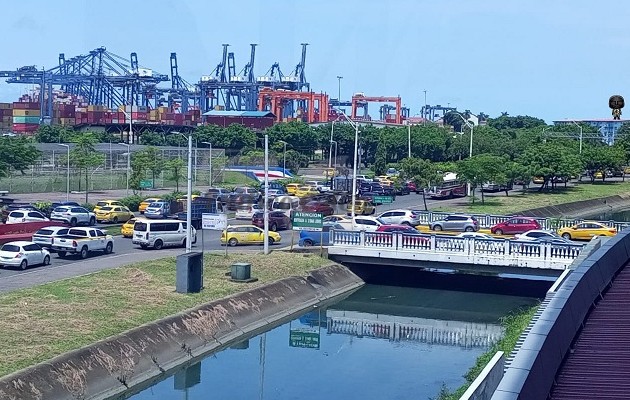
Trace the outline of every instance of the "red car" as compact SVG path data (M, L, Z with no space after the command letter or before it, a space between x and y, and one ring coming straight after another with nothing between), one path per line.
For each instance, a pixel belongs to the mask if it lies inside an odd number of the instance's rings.
M406 183L406 187L408 188L410 192L417 192L417 187L415 183L411 181L410 181Z
M402 233L406 235L407 239L405 244L411 244L428 243L430 240L430 236L422 233L416 229L407 225L403 225L390 224L386 225L382 225L377 228L376 232ZM385 234L381 239L385 239L386 238Z
M332 206L327 203L315 201L311 201L302 206L302 211L307 212L321 213L324 216L329 216L334 214L334 210Z
M269 211L269 230L274 231L286 229L290 229L291 222L289 217L282 211ZM252 217L252 224L264 230L264 212L256 212Z
M541 229L540 225L535 219L526 217L513 217L508 220L497 224L491 227L491 233L499 235L508 234L507 235L524 233L530 230Z

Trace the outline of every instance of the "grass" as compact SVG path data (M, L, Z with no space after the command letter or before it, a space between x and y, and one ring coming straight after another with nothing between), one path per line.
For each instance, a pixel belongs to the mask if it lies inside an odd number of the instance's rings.
M486 197L484 203L481 202L481 195L477 193L474 205L469 199L467 204L442 207L435 208L434 211L449 211L466 212L478 214L505 215L513 214L522 211L542 207L611 196L630 193L630 182L598 182L593 184L587 183L582 183L575 186L567 187L559 187L552 191L537 192L535 188L523 193Z
M121 235L121 226L120 224L116 224L118 225L107 226L103 228L99 228L102 230L107 234L112 236Z
M3 322L0 331L0 376L5 375L136 327L196 306L288 276L300 275L330 262L315 255L277 251L264 258L259 254L233 254L226 258L222 255L205 255L204 290L196 294L180 294L175 292L175 257L138 263L124 267L11 292L0 296L0 314ZM247 284L232 283L225 275L231 264L238 261L252 263L252 276L259 278L258 282Z
M513 350L520 336L530 322L538 308L538 305L510 314L502 319L502 324L506 330L503 338L477 359L475 364L464 376L466 380L465 384L453 392L451 392L444 385L435 400L456 400L460 398L470 385L477 377L496 353L502 350L507 358Z

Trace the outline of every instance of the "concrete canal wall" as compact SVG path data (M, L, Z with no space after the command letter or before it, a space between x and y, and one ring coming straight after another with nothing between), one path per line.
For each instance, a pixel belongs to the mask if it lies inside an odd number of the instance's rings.
M534 217L571 217L575 218L627 208L630 208L630 193L628 194L618 195L595 199L586 200L542 207L523 211L519 215Z
M297 313L363 285L363 280L341 265L334 264L311 272L306 276L289 277L269 284L200 306L196 308L134 329L122 334L63 355L8 376L0 380L0 399L40 400L75 399L101 399L116 395L149 379L156 378L183 363L230 344L240 337Z

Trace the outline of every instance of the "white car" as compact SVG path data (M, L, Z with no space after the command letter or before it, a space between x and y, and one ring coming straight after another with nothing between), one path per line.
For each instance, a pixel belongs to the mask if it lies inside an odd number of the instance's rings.
M62 226L48 226L38 230L38 231L34 233L31 239L33 242L38 244L43 247L48 248L53 244L54 237L67 234L69 228Z
M46 265L50 264L50 252L39 245L39 244L27 241L15 241L4 244L0 249L0 266L4 267L7 266L20 267L23 271L32 265Z
M257 205L250 205L252 206L248 206L240 207L238 208L235 214L235 218L238 219L251 220L253 216L256 212L262 211L261 207Z
M488 234L477 232L463 232L455 236L459 237L477 239L494 239L494 237Z
M380 220L374 217L364 216L355 216L353 225L351 217L343 221L336 221L346 230L363 231L372 232L376 231L381 225L385 225Z
M419 215L410 210L398 209L396 210L389 210L382 213L377 217L381 222L385 224L404 225L414 226L420 225Z
M59 206L54 209L51 214L51 219L57 221L61 221L69 224L72 226L80 225L84 225L93 226L96 222L96 214L82 207L70 206Z
M530 230L524 233L514 235L514 239L519 240L523 240L534 241L543 238L556 239L561 237L554 232L543 230Z
M10 224L29 222L37 222L50 221L47 217L40 212L31 210L17 210L10 212L5 223Z

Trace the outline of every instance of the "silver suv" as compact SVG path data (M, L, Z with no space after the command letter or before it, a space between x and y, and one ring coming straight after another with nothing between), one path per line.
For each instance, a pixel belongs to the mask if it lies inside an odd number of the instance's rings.
M57 207L52 211L50 219L54 221L60 221L65 222L73 226L79 225L79 224L91 226L95 225L96 221L96 217L95 213L91 212L86 209L82 207L66 206Z
M455 231L474 232L478 231L480 227L478 221L474 216L466 215L450 215L445 218L441 220L434 221L429 224L430 229L434 231Z
M381 213L378 217L384 224L407 225L411 226L415 226L420 224L419 215L414 212L410 210L399 209L397 210L391 210Z

